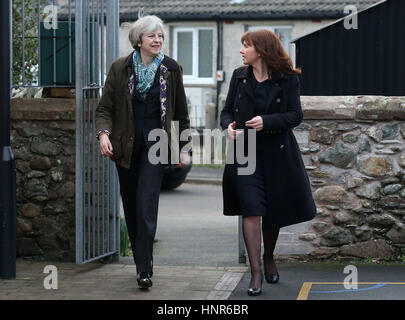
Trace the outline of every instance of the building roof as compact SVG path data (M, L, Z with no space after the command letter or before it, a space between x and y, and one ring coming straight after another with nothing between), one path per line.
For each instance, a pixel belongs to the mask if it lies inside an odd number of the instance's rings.
M358 9L358 11L354 13L352 13L346 17L342 17L328 24L321 28L314 31L312 31L306 34L296 38L291 41L292 42L296 42L311 35L315 33L322 32L332 26L342 22L345 19L353 15L359 15L366 11L371 10L375 7L380 5L388 1L389 0L377 0L379 1L375 1L375 3L369 6L362 9Z
M126 20L129 21L137 19L139 10L143 8L144 14L153 14L158 16L165 20L201 20L224 19L236 19L243 20L268 18L275 19L311 19L315 18L322 19L335 19L344 16L344 7L347 5L355 5L358 11L362 10L378 2L380 0L274 0L197 0L120 0L120 21Z
M215 20L219 19L240 20L267 19L337 19L345 16L344 9L346 5L355 5L358 11L365 9L380 1L378 0L120 0L120 21L135 21L138 17L139 10L142 9L145 15L150 14L154 14L167 21L182 20ZM59 12L62 18L66 18L68 11L67 7L68 0L58 0L61 4L61 8ZM75 2L71 2L72 16L74 16Z

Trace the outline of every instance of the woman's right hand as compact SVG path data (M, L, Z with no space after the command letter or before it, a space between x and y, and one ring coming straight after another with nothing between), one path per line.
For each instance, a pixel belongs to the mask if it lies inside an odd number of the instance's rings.
M242 130L236 130L236 122L234 121L228 125L228 131L227 129L228 135L231 139L235 140L239 134L243 132Z
M103 133L99 135L100 147L101 155L110 157L113 156L113 150L112 145L109 138L108 134L104 133Z

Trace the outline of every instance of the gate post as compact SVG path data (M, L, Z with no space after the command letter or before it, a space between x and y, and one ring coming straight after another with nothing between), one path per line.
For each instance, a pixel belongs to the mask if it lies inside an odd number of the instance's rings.
M76 264L80 264L83 260L83 247L84 243L83 238L84 236L83 227L84 229L82 216L84 210L83 205L84 183L81 172L84 170L83 165L83 146L81 137L82 137L84 133L81 124L83 121L83 113L78 111L83 100L83 93L82 89L84 85L82 74L82 71L85 65L85 53L84 55L82 44L84 40L84 35L82 31L82 26L84 23L84 0L76 0L75 15L75 39L76 43L75 48L75 83L76 109L76 116L75 120L76 124L76 153L75 176L75 200L76 222Z
M107 1L107 29L106 40L108 44L106 52L106 63L107 69L109 69L114 59L118 58L119 54L119 26L120 22L119 9L119 0L115 1ZM113 188L109 195L110 199L110 203L114 204L114 207L110 208L113 218L113 222L110 226L110 243L116 244L113 247L120 246L120 196L118 178L118 174L114 165L110 165L109 168L110 181L117 187ZM120 250L112 256L112 261L119 261Z
M7 279L16 278L16 177L15 160L10 145L10 94L11 74L10 70L11 62L10 56L11 52L11 0L4 0L0 2L0 18L2 22L0 28L0 43L1 47L0 52L0 146L0 277Z

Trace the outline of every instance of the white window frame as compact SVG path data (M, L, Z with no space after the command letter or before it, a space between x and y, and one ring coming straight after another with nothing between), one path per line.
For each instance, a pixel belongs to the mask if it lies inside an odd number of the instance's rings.
M270 29L271 31L275 33L275 29L286 29L290 30L290 35L292 35L292 26L280 25L248 25L247 28L248 30L261 29ZM291 36L290 36L288 48L284 48L286 49L289 56L291 57L292 55L291 40L292 40Z
M192 59L193 63L193 75L183 75L183 80L184 84L215 84L214 76L215 74L214 70L212 70L212 77L198 77L199 61L199 52L198 48L199 40L199 30L212 30L213 34L212 40L214 44L214 28L210 27L175 27L173 30L173 58L178 61L178 32L193 32L193 55ZM213 66L215 65L213 62ZM213 58L214 60L214 53Z

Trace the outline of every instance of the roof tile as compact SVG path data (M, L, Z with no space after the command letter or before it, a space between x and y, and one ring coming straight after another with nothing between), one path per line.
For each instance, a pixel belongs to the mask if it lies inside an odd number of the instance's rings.
M224 18L237 16L241 17L246 16L259 18L262 17L270 17L284 18L288 19L295 18L311 17L336 18L344 16L344 7L347 5L357 5L358 12L382 0L278 0L247 0L243 1L217 0L153 0L120 0L120 11L121 19L133 20L137 19L139 9L144 8L144 14L154 14L159 16L164 19L210 18L220 17Z

